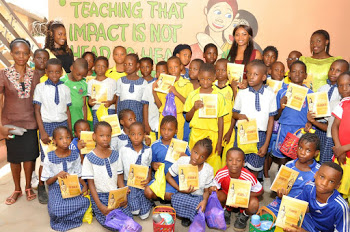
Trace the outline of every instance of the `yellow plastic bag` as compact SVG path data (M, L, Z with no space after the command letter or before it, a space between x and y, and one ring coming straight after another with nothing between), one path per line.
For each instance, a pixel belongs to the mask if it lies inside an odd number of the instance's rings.
M155 174L155 180L150 186L151 190L159 197L164 200L164 198L166 187L166 180L164 171L165 167L165 164L161 164Z
M349 197L350 193L350 180L349 182L350 176L350 158L346 157L346 162L347 163L339 165L343 168L343 174L341 182L341 184L337 190L342 194L345 199ZM339 164L338 160L336 158L333 162Z
M211 154L207 159L206 162L213 168L214 174L215 175L218 170L221 169L221 158L217 153L213 153L215 154Z
M241 137L237 136L237 146L244 151L245 154L255 153L256 154L258 153L257 144L258 143L244 144L240 144L240 138Z
M88 195L84 196L84 197L88 198L90 203L88 208L84 215L83 220L83 222L88 222L86 223L91 224L93 217L92 210L92 206L91 202L90 195Z
M101 104L97 110L96 113L96 115L99 121L101 121L101 117L109 115L108 114L108 108L105 107L104 104Z

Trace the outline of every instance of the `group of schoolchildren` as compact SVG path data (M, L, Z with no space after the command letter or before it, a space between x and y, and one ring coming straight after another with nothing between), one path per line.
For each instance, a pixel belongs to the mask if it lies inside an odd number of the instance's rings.
M113 49L113 58L116 64L111 69L107 57L96 57L94 53L87 52L73 62L70 73L63 75L61 60L55 58L49 59L49 53L42 48L34 52L35 69L45 74L35 89L34 98L35 113L42 142L49 143L51 137L57 149L47 154L42 153L42 166L39 174L40 188L44 188L43 181L48 185L48 208L51 226L54 230L64 231L80 226L85 212L91 203L84 195L90 194L93 212L100 224L109 229L105 224L106 216L112 210L107 208L109 192L126 186L131 163L150 167L147 179L142 182L145 190L129 187L128 200L120 208L127 216L139 215L143 220L149 217L155 201L160 200L150 187L153 175L164 162L166 181L165 202L171 203L184 226L189 226L199 210L204 211L210 194L215 191L224 209L225 221L230 224L231 213L236 211L225 204L231 178L250 181L252 185L248 208L239 210L234 223L234 230L245 230L250 215L255 214L259 208L259 198L271 183L268 172L273 161L298 171L299 175L288 195L309 202L309 208L302 227L286 230L294 231L349 231L349 208L341 193L346 197L350 190L342 187L343 183L350 180L341 179L349 164L350 145L344 145L347 122L346 118L349 111L350 81L349 64L344 60L337 60L331 65L326 86L319 89L328 93L334 118L327 120L315 119L314 114L308 110L307 100L300 111L286 107L288 82L302 86L307 76L306 64L297 59L302 55L296 51L291 52L287 60L289 70L287 76L282 62L277 61L279 51L271 45L263 51L263 60L253 60L246 67L246 79L241 83L229 81L227 71L229 60L217 57L217 48L213 43L204 47L204 61L200 59L191 60L191 46L181 44L176 47L172 56L166 61L157 62L153 76L153 60L147 57L140 59L136 53L127 54L125 47L118 46ZM256 119L259 137L255 152L249 154L237 146L236 120ZM307 131L314 126L317 133L306 133L299 140L296 160L289 161L279 150L288 132L293 133L302 127ZM198 165L199 177L199 190L191 186L185 191L179 191L179 166L184 164ZM83 194L75 198L62 199L57 179L73 174L78 174ZM204 105L200 97L203 93L217 95L217 118L199 118L199 111ZM172 138L188 141L189 147L175 163L166 162L165 157ZM102 107L110 114L118 114L122 131L120 135L112 137L112 127L97 116ZM173 75L176 79L168 94L157 92L158 78L162 73ZM79 151L87 145L80 138L81 131L92 130L96 147L86 155L81 155ZM95 82L107 88L107 100L101 103L92 98ZM282 196L287 194L286 189L279 189L275 200L267 206L277 215ZM285 82L276 95L266 84L267 78ZM176 115L167 114L165 107L173 99L176 110ZM344 169L332 161L333 154ZM263 177L265 189L257 179ZM320 152L320 165L315 159ZM279 124L278 130L274 130L275 124ZM92 121L87 120L91 114ZM322 143L319 137L322 133Z

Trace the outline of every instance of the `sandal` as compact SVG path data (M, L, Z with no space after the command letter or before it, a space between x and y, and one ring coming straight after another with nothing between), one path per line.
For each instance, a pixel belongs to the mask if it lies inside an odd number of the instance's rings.
M23 195L22 192L23 191L14 191L11 196L6 199L5 204L7 205L11 205L15 203L18 199L20 197ZM18 194L16 200L14 197L15 194Z
M25 189L26 195L26 197L28 201L32 201L32 200L36 199L37 195L33 192L33 194L31 194L31 190L32 191L34 190L31 188L27 188L29 189Z

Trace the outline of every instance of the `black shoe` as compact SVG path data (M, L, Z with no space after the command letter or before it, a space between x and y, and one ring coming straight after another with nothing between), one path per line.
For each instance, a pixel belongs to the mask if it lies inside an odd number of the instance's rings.
M39 185L38 188L38 198L40 203L43 204L47 204L48 202L48 197L45 187L45 185Z
M181 222L181 225L185 227L189 227L191 224L191 223L190 219L184 218L183 218Z
M243 213L239 213L236 218L236 220L234 224L234 230L237 231L244 231L247 225L247 222L249 218L249 216L245 216Z
M231 219L231 212L226 210L225 208L224 212L224 216L226 225L230 225Z

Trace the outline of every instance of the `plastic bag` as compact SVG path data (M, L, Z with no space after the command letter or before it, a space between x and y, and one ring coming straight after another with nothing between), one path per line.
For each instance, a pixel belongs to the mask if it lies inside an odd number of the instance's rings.
M205 217L208 227L217 229L222 230L226 230L226 225L224 215L224 211L218 199L217 194L214 190L211 195L209 197L207 205L205 212Z
M175 100L175 95L172 93L168 93L166 96L166 101L162 114L164 116L171 115L175 117L177 117L177 114Z
M84 196L84 197L88 198L90 203L88 208L85 213L83 217L83 222L88 222L86 223L91 224L93 217L92 210L92 206L91 202L90 195L88 195Z
M241 144L240 141L240 136L237 135L237 130L236 132L236 136L235 134L237 141L237 147L238 147L243 150L245 154L258 153L257 144L258 143L245 144Z
M205 217L204 212L203 214L201 207L198 211L198 212L189 228L188 232L205 232L206 226Z
M104 104L101 104L97 110L96 113L96 115L99 121L101 121L101 117L103 116L107 116L108 114L108 108L105 107Z
M164 200L164 198L166 187L166 180L164 171L165 165L166 164L161 164L158 168L158 169L155 174L155 180L150 186L151 190L159 197Z
M142 231L142 227L130 217L125 214L120 210L116 209L112 211L106 216L105 225L109 227L117 230L120 232L140 232Z

